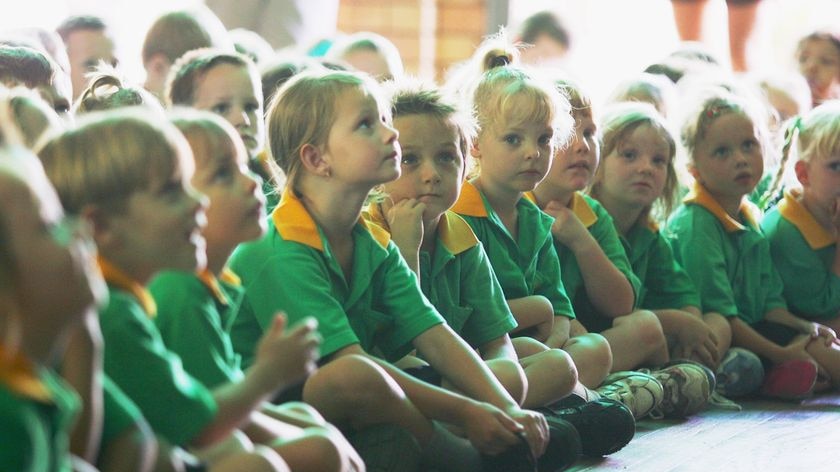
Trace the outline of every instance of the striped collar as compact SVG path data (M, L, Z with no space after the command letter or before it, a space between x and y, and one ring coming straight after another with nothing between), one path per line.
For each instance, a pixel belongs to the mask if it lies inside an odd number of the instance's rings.
M704 208L714 215L720 222L727 232L745 231L749 228L729 215L707 190L700 184L695 182L693 188L685 198L683 202L687 204L695 204ZM753 229L758 227L757 222L761 211L754 205L749 202L746 198L742 198L739 210L739 212Z
M271 216L277 231L283 239L300 243L324 252L324 247L320 232L315 222L302 203L288 187L283 192L281 199ZM385 248L390 240L390 234L376 224L370 224L360 217L357 223L369 232L379 245Z
M12 351L8 349L4 346L0 344L0 384L5 385L8 389L17 394L44 403L50 403L53 399L50 391L36 372L36 368L35 364L21 353Z
M228 268L224 268L218 279L213 273L207 269L202 270L196 273L199 280L207 287L210 292L219 303L225 306L229 306L231 301L228 296L221 287L219 283L220 280L232 286L241 286L241 279Z
M147 315L151 318L155 316L157 312L157 306L152 296L144 286L101 256L98 256L98 263L104 278L107 283L127 292L134 296L140 304Z

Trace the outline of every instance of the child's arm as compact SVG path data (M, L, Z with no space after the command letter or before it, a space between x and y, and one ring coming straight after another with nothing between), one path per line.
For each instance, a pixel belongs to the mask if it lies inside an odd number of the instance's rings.
M75 330L71 336L62 361L61 374L80 396L82 400L82 411L72 431L70 441L71 452L87 462L95 463L99 451L103 420L102 350L103 344L97 311L92 310L85 314L82 322Z
M730 317L729 319L732 329L733 345L742 347L755 353L760 356L768 358L775 364L790 360L800 359L813 361L813 358L807 353L805 349L810 340L808 337L804 336L798 339L786 346L780 346L767 339L738 317Z
M701 317L699 310L695 307L684 307L680 309L665 309L653 311L659 320L667 337L672 335L676 338L674 347L671 353L673 357L678 358L691 359L695 354L705 365L717 365L717 340L714 334Z
M769 311L765 314L765 319L769 321L790 327L804 334L809 335L812 339L823 338L826 345L830 345L836 341L836 333L830 328L819 323L806 320L795 316L785 309L781 308L776 308Z
M544 342L551 335L554 326L555 318L552 305L548 299L540 295L533 295L520 298L507 300L508 306L517 323L517 327L511 332L517 332L533 328L533 332L528 333L531 337Z
M392 239L410 268L419 278L419 250L424 238L423 214L426 204L414 199L407 199L394 204L386 213Z
M479 346L478 350L483 360L487 361L497 359L507 359L517 361L519 360L512 342L507 334L489 341Z
M552 235L559 242L571 250L577 260L587 295L597 309L609 318L625 315L632 311L635 299L635 294L632 286L625 275L621 273L604 251L599 243L569 208L553 201L545 207L544 211L556 219L552 227Z

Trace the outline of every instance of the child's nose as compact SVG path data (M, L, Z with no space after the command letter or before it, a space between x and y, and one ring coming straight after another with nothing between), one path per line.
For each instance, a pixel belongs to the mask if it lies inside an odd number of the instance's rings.
M575 140L572 145L574 146L574 150L579 154L587 154L591 151L591 147L589 141L584 136L576 134L575 136Z
M383 128L384 127L385 131L384 135L386 143L391 143L398 140L399 134L398 130L390 124L386 123L382 123Z
M422 170L422 177L424 182L431 183L436 183L440 182L440 174L438 170L434 164L428 163L423 165Z

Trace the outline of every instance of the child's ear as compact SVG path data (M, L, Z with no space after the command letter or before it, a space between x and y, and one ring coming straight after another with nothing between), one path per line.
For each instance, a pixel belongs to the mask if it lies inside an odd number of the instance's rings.
M693 178L696 181L701 184L703 183L700 174L697 169L695 165L692 163L688 163L687 165L687 169L689 173Z
M471 146L469 152L472 157L476 159L480 159L481 157L481 152L477 140L474 140L474 141Z
M795 173L799 182L805 187L809 185L809 174L808 163L800 160L795 163L794 167Z
M303 167L311 173L323 177L329 177L331 174L331 170L330 165L324 157L324 153L320 147L310 143L308 143L301 148L300 157Z

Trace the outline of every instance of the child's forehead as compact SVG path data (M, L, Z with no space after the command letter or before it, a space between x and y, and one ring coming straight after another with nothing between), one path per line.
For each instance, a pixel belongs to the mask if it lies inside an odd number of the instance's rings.
M401 115L394 118L394 125L400 133L400 142L404 141L409 138L414 137L425 139L427 141L417 144L435 144L439 142L445 142L449 143L456 141L460 138L460 130L451 116L443 116L427 113L411 113L413 114Z
M803 41L801 51L803 53L806 49L814 51L816 48L822 52L826 52L833 53L840 56L840 49L835 42L827 38L821 37L815 37Z

